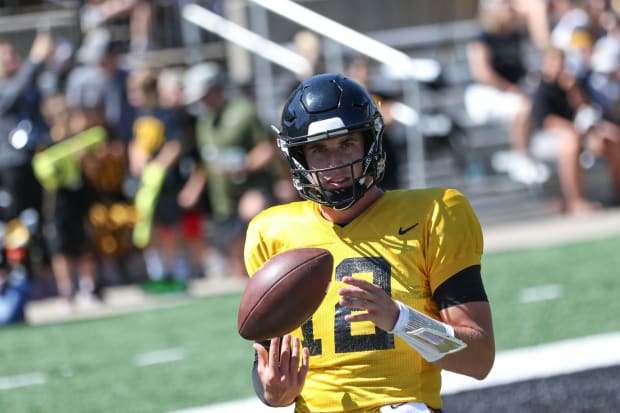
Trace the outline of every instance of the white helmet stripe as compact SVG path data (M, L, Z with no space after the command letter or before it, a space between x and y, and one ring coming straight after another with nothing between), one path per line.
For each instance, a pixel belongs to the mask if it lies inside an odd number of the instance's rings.
M344 129L345 125L343 121L340 117L333 117L313 122L308 125L308 135L313 135L322 133L333 130L340 129Z

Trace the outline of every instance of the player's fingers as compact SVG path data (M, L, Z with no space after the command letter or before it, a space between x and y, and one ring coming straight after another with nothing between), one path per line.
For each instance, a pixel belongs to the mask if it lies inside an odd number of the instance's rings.
M290 370L290 377L296 377L299 368L300 354L301 345L298 337L293 337L292 343L290 365L289 372Z
M349 276L345 276L347 277L343 277L342 282L349 285L357 287L363 290L369 291L373 290L376 286L373 284L367 281L360 278L351 277Z
M349 297L344 297L339 300L339 304L342 306L347 307L359 309L366 309L367 302L364 300L359 298Z
M345 316L345 321L350 322L371 321L371 317L369 313L367 312L359 312L361 313L349 314Z
M279 337L271 339L269 351L269 365L273 368L277 368L279 364L280 360L280 347L281 339L282 338Z
M337 290L338 294L344 297L350 297L364 299L370 301L374 301L379 297L385 294L384 290L380 287L376 286L372 284L369 284L370 287L366 289L353 286L346 288L341 288Z
M353 288L342 288L338 290L338 293L341 297L341 305L351 307L359 306L364 304L364 301L369 301L373 299L370 293L366 291Z
M302 385L305 381L309 367L309 363L310 355L309 350L307 347L303 347L302 350L302 361L301 366L298 373L297 374L298 385Z
M291 356L291 336L287 334L287 335L283 336L280 350L279 359L279 365L283 372L288 372Z

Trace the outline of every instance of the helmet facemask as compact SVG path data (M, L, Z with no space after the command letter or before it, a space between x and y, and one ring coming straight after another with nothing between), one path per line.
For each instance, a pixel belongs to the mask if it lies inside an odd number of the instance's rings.
M361 85L341 75L328 73L314 76L302 82L289 97L283 109L281 120L281 130L277 130L278 147L289 163L294 186L301 197L340 210L349 208L383 178L385 167L385 155L382 145L382 137L384 129L383 119L372 98ZM363 157L347 164L339 165L325 169L309 169L301 146L360 132L365 137ZM350 187L331 191L318 179L323 173L342 168L349 168L352 183ZM355 176L354 171L361 163L362 171L360 176Z
M294 187L302 198L310 200L320 204L329 206L337 210L344 210L349 208L382 179L385 171L385 154L382 149L381 138L384 128L382 118L377 116L371 127L351 128L328 131L319 136L308 136L304 144L312 142L336 138L356 132L360 132L364 135L365 147L365 153L363 157L344 164L326 168L316 169L309 169L303 154L303 144L289 145L284 138L278 137L278 146L289 163ZM344 188L333 190L327 189L321 179L323 173L346 168L350 171L352 185ZM361 174L356 176L355 167L361 163Z

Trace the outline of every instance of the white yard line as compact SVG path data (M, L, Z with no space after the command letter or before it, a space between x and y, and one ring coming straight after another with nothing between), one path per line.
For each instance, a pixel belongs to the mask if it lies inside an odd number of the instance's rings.
M136 355L133 360L133 364L142 367L153 365L173 362L182 360L186 357L183 348L172 348L168 349L143 353Z
M519 291L518 301L521 303L526 303L551 300L557 299L561 297L563 293L563 289L561 285L557 284L550 284L533 287L525 288Z
M471 390L528 380L611 366L620 364L620 332L616 332L525 348L502 352L498 353L493 370L485 380L480 381L450 372L442 372L443 379L442 394L446 395ZM169 413L237 413L241 411L250 411L254 413L287 412L293 412L293 407L277 408L271 408L264 405L255 397L221 404L204 406L174 411Z
M482 381L478 381L465 376L448 372L444 372L443 394L450 394L470 390L559 375L620 364L620 332L605 334L563 341L499 353L496 358L494 368L486 379Z
M31 372L12 376L8 376L0 377L0 390L10 390L18 388L31 386L43 384L47 382L47 377L44 373L40 372Z

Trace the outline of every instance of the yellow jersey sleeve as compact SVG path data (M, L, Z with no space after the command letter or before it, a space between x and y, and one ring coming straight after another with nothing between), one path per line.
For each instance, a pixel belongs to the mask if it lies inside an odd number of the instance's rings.
M455 190L446 190L442 196L434 201L430 210L427 223L427 238L426 259L431 291L433 291L446 280L460 271L472 265L480 265L483 251L483 240L481 226L468 200L459 192Z

